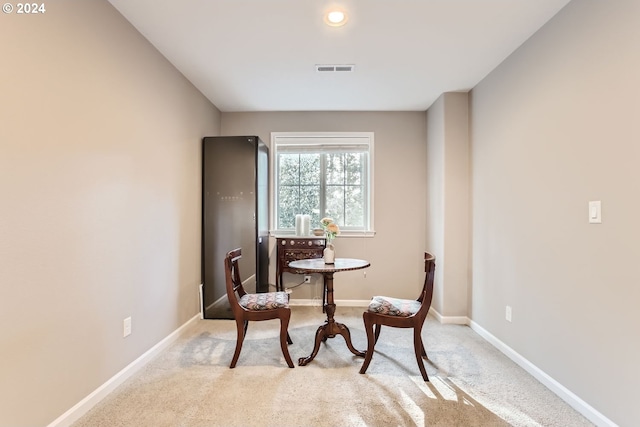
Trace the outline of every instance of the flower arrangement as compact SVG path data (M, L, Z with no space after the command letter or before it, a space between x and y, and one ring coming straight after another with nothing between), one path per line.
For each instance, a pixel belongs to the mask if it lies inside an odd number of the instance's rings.
M340 232L339 226L334 222L332 218L326 217L321 220L321 225L324 231L327 240L327 244L331 244L331 242Z

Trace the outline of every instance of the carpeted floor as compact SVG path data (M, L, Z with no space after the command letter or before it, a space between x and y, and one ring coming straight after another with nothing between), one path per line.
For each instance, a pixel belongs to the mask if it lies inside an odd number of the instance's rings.
M314 361L303 367L297 366L297 359L311 354L316 329L326 318L319 307L293 307L289 332L294 343L288 347L296 368L286 367L278 341L278 321L251 322L236 369L228 368L235 347L236 329L233 320L200 320L193 329L75 423L73 427L138 427L285 426L552 426L565 427L594 425L466 326L442 325L429 317L422 332L429 360L426 365L431 382L423 382L415 361L411 330L383 328L370 366L365 376L358 373L363 360L349 352L341 336L330 339L322 345ZM337 307L336 320L350 327L354 347L366 350L366 338L362 323L362 308Z

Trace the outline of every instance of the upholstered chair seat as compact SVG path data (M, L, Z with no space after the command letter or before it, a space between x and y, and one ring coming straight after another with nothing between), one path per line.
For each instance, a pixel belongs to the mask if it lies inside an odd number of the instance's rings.
M248 310L267 310L279 308L289 308L289 298L287 293L283 292L272 292L268 293L246 294L241 297L238 302L240 306Z
M368 312L382 314L392 316L408 317L414 315L419 311L421 304L419 301L380 296L374 296L371 301L368 307Z

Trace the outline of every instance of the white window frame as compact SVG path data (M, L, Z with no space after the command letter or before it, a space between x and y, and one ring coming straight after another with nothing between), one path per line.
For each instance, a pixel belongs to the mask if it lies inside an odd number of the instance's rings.
M317 145L321 143L325 145L347 146L355 143L359 145L366 144L368 148L368 174L366 186L368 226L365 230L341 230L340 237L371 237L375 234L374 221L374 132L272 132L270 147L270 213L270 227L272 235L279 235L294 234L296 231L276 229L277 223L277 205L278 183L276 183L278 146L288 145Z

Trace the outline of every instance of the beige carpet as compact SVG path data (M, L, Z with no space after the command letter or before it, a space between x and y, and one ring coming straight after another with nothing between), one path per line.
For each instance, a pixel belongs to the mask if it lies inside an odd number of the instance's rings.
M570 426L592 426L590 422L466 326L442 325L432 318L427 318L423 335L430 361L426 365L431 383L422 382L413 353L411 330L384 328L367 374L358 374L363 359L352 356L340 335L322 345L314 361L304 367L297 366L297 358L311 354L316 329L325 319L320 307L293 307L290 334L294 343L288 347L296 366L293 370L286 366L279 347L277 321L251 322L237 367L228 369L235 345L235 322L230 320L200 320L195 328L75 423L73 427L160 426L208 427L213 426ZM337 308L336 319L350 327L354 347L364 350L367 344L361 317L363 308Z

